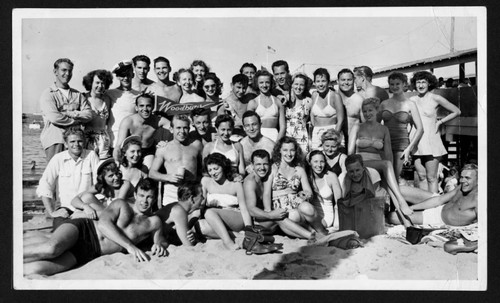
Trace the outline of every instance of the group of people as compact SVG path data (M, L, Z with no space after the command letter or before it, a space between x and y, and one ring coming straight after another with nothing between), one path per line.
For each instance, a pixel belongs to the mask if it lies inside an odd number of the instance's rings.
M221 239L227 249L239 249L234 236L248 226L260 225L270 234L279 228L286 235L315 242L327 236L335 224L335 204L341 199L354 199L369 192L374 196L390 195L392 206L387 205L387 221L395 223L467 225L477 221L477 165L469 164L462 169L460 186L438 195L437 169L441 158L446 152L439 134L439 126L461 114L457 107L432 91L438 82L430 72L416 72L411 80L419 94L409 99L405 96L406 75L395 72L388 77L390 93L370 83L374 72L367 66L341 70L337 75L338 91L330 90L330 74L325 68L318 68L311 78L302 73L291 75L286 60L272 63L272 71L258 70L252 63L245 63L231 81L231 93L220 101L221 81L202 60L195 60L189 69L180 69L170 81L170 61L162 56L152 61L158 81L147 78L151 62L147 56L139 55L128 61L118 62L111 72L104 70L91 71L83 79L86 94L69 87L74 64L68 59L59 59L54 64L55 83L43 93L40 102L45 125L40 138L49 162L36 190L48 213L55 220L52 234L38 234L25 238L24 247L25 273L53 274L83 264L100 255L126 250L141 262L149 257L136 246L149 235L153 236L152 253L163 256L168 244L191 246L206 239ZM157 107L159 100L192 104L210 102L220 105L211 109L201 106L186 114L165 115ZM418 188L398 184L402 167L412 156L420 182ZM441 106L450 111L447 116L437 119L437 109ZM110 90L113 72L121 84Z

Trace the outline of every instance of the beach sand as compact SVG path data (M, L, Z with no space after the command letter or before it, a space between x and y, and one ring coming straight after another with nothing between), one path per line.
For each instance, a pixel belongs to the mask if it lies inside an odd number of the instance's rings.
M205 243L198 243L195 247L168 246L169 257L160 258L153 255L150 262L137 263L128 254L118 253L100 257L81 267L49 277L32 276L28 279L57 280L189 280L233 279L242 280L283 280L352 280L363 279L386 280L445 280L449 281L478 280L478 258L476 253L461 253L454 255L446 253L442 247L433 247L425 244L415 245L405 244L393 237L380 235L364 241L364 247L351 250L344 250L332 247L307 246L306 240L292 239L282 236L275 236L276 243L283 243L283 253L259 255L246 255L244 250L227 251L220 240L209 240ZM47 222L40 218L35 217L22 225L25 231L32 228L47 226ZM242 241L243 233L237 235L237 243Z

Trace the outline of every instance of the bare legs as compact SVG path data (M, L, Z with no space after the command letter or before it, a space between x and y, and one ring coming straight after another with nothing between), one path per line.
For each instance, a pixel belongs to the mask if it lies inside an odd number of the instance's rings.
M235 243L233 239L230 235L226 227L233 231L240 231L244 228L244 224L243 219L240 212L229 210L209 208L205 213L205 218L211 229L208 228L202 224L200 224L201 229L203 234L210 237L215 238L220 238L228 249L234 250L239 249L239 246Z
M404 159L401 159L402 154L403 156L403 151L393 151L393 163L394 173L397 181L399 182L399 180L403 165L404 161Z
M384 176L388 186L395 196L399 204L401 211L406 215L412 214L412 210L409 207L399 188L399 185L395 177L394 173L394 169L390 162L386 160L369 160L364 162L364 164L369 167L371 167L382 173Z
M433 193L438 193L438 178L439 158L435 158L431 156L424 157L417 157L415 161L415 166L419 179L419 189L427 190Z

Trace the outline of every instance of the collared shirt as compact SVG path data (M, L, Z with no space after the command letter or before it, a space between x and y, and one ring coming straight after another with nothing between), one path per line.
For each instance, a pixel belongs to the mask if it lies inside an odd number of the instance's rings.
M45 149L55 144L64 144L63 133L66 127L90 121L93 118L90 104L84 94L70 87L67 97L58 87L54 84L43 92L40 98L40 106L44 122L44 126L40 137L43 148ZM70 117L65 113L71 113L72 117Z
M58 195L60 201L60 205L75 210L70 201L79 193L89 190L92 185L96 183L96 174L99 158L94 151L84 149L80 157L75 161L71 156L67 150L56 154L49 162L39 182L36 192L39 197L48 197L55 200L56 183L57 183Z
M112 131L111 146L115 146L115 141L117 138L120 125L123 119L131 115L136 113L135 104L135 99L141 92L134 90L125 91L117 88L109 90L106 93L112 100L111 110L113 118L111 128Z

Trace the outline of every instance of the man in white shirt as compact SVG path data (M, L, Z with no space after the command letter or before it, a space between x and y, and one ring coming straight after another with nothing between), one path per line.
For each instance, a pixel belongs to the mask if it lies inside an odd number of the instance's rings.
M54 155L48 164L39 182L39 185L36 191L38 196L42 198L42 201L47 212L51 217L69 217L74 209L70 201L78 194L88 190L92 185L96 183L96 170L98 165L99 159L98 155L93 151L84 149L84 133L79 127L71 127L64 132L63 136L67 150ZM56 186L57 184L59 201L56 204Z

